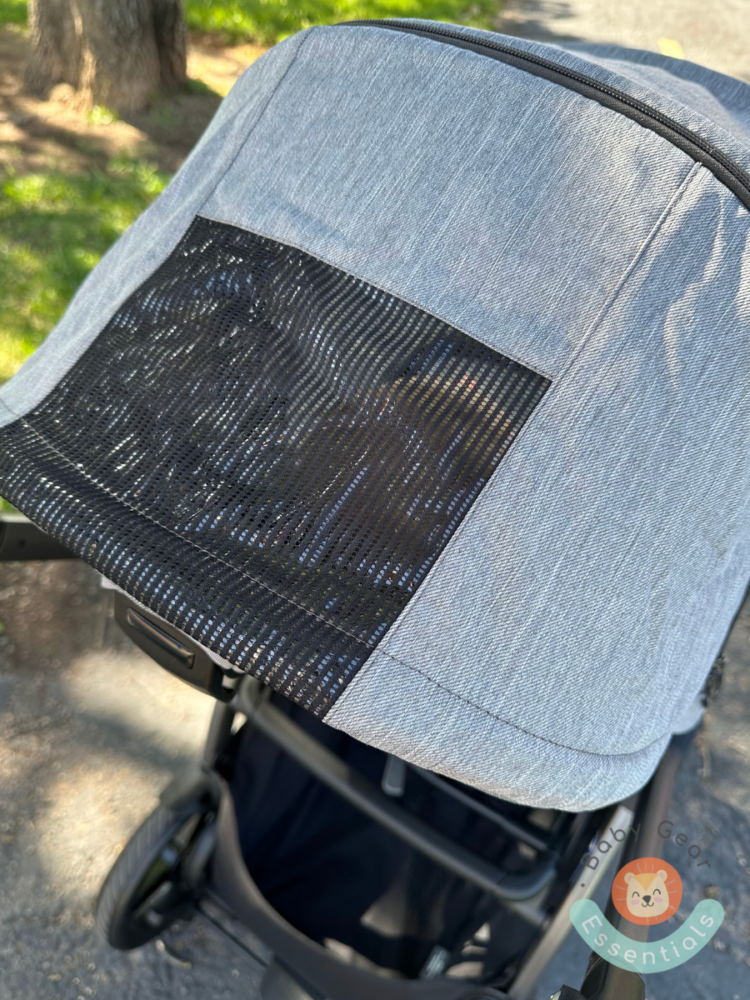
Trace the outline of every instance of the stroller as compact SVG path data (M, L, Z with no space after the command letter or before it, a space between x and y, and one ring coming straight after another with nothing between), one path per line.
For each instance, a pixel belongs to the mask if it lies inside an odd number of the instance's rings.
M656 827L667 811L673 774L720 674L722 645L750 578L750 371L750 91L745 84L664 56L600 46L550 46L432 22L384 20L308 29L275 47L243 74L172 184L97 266L48 340L0 392L0 493L27 516L3 517L0 559L80 556L115 586L116 620L155 662L217 700L202 764L173 782L117 860L100 893L96 924L114 948L138 948L180 916L221 910L245 924L273 953L261 989L264 1000L528 999L569 929L572 903L592 896L615 856L599 847L608 834L623 845L621 859L660 855ZM561 986L560 1000L644 1000L643 977L593 957L579 987Z

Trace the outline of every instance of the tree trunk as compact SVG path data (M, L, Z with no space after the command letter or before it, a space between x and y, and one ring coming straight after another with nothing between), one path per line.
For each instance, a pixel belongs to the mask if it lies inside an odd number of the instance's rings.
M32 53L26 68L26 87L30 91L44 97L58 83L69 83L79 92L81 103L100 104L125 114L145 109L159 89L173 89L186 81L186 57L185 30L181 0L30 0L29 13Z

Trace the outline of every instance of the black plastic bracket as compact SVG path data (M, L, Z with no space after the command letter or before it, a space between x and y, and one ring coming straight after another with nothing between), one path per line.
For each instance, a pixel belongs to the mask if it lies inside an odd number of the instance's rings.
M175 627L148 612L123 592L115 591L115 618L118 624L134 643L166 670L195 688L223 702L229 702L234 696L234 688L226 683L227 676L203 649Z
M160 795L160 803L167 808L176 813L190 814L202 811L214 811L218 808L221 792L221 787L214 773L210 769L196 765L192 765L175 776L163 790Z
M2 513L0 517L0 562L9 561L24 561L62 559L73 559L77 558L73 552L55 540L22 515L18 514Z

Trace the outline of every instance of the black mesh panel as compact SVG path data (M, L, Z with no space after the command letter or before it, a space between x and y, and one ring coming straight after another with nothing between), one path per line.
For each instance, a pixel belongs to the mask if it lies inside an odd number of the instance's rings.
M423 311L296 249L227 225L197 218L170 257L119 310L90 348L37 409L0 433L0 493L142 603L227 659L319 714L326 711L412 597L550 383L547 379L490 349Z

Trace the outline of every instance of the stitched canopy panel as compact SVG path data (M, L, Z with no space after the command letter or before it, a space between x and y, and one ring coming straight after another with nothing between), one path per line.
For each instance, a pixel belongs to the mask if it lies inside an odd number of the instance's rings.
M242 76L174 181L96 267L45 344L0 391L0 493L139 601L201 642L224 664L249 672L356 738L515 802L569 809L593 809L629 795L649 779L671 737L699 721L701 691L750 577L750 87L701 68L652 54L552 46L427 21L312 28L274 47Z
M52 396L13 428L0 459L0 473L8 497L129 593L225 658L315 711L327 711L414 594L550 382L422 311L292 247L199 217L167 260L120 309Z

